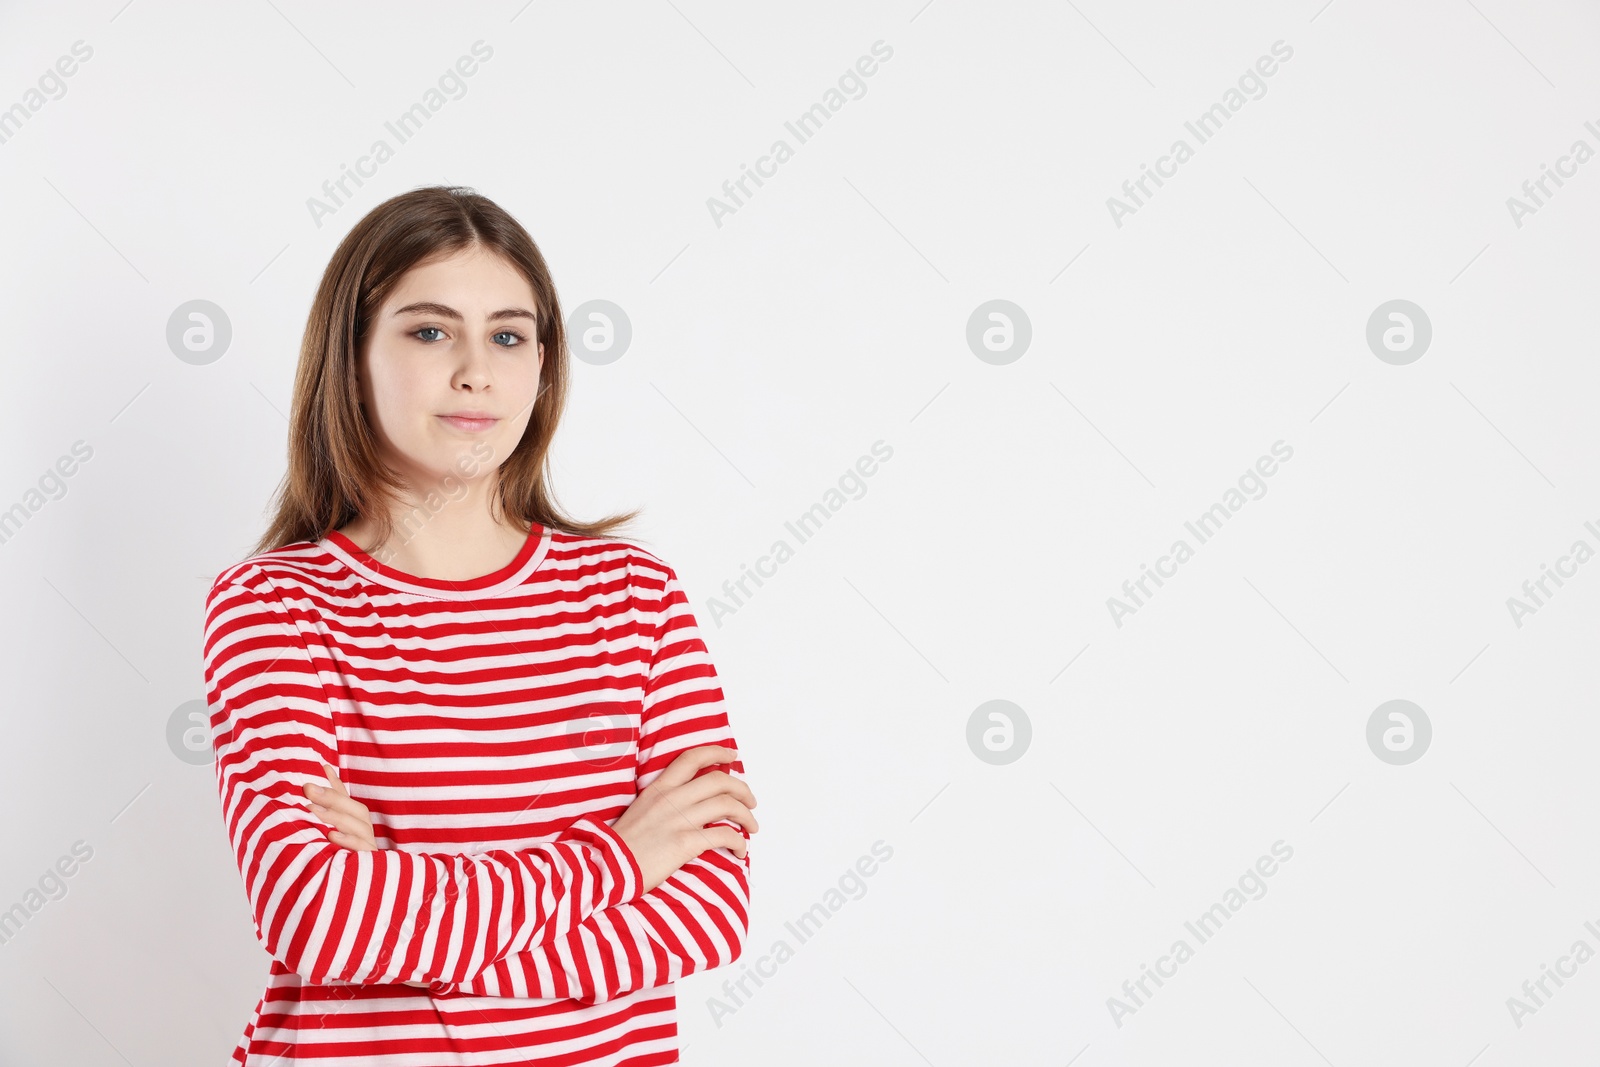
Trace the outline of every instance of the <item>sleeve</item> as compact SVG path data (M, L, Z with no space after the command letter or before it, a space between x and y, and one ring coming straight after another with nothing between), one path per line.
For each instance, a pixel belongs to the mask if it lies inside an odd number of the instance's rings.
M310 982L369 984L468 981L511 954L560 941L596 912L638 898L643 878L634 855L609 825L588 815L578 818L554 840L523 850L491 850L475 856L416 853L398 850L351 851L331 843L301 790L306 782L325 783L322 762L341 767L331 701L310 648L296 627L291 608L259 571L249 583L223 572L206 599L204 671L222 813L261 942L273 957Z
M503 958L476 979L459 985L434 984L434 993L572 999L590 1005L734 962L743 952L749 925L750 834L732 820L709 823L737 828L748 843L743 860L727 847L708 849L637 900L596 912L563 938ZM647 787L682 751L703 745L736 746L715 670L677 576L668 568L661 583L644 689L635 793ZM745 769L742 759L721 767L743 782Z

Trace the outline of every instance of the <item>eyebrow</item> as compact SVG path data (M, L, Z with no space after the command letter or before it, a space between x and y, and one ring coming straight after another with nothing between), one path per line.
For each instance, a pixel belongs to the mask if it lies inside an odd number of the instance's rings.
M440 303L423 301L411 303L392 312L395 317L411 313L430 314L460 322L465 320L458 311ZM489 321L497 321L514 318L527 318L537 324L538 320L534 313L523 308L509 307L490 313L488 317Z

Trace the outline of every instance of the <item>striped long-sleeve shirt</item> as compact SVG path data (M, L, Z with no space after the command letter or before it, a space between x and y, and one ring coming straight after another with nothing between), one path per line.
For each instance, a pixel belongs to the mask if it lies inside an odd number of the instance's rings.
M515 559L495 573L459 583L410 575L376 560L339 532L251 557L219 574L205 602L204 668L221 808L259 938L272 958L267 988L232 1057L246 1067L313 1058L326 1067L444 1067L448 1065L651 1065L677 1062L675 979L736 960L748 931L749 863L725 847L709 848L647 893L635 857L610 825L680 752L703 744L736 747L718 680L677 575L661 558L630 544L535 527ZM379 848L361 853L332 844L302 790L306 782L326 785L325 761L370 812ZM742 780L743 763L725 767Z

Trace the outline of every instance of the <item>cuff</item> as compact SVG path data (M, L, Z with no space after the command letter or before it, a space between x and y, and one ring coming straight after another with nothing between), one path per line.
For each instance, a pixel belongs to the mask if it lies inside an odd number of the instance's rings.
M633 901L642 895L643 875L636 858L626 843L611 825L591 815L585 815L573 822L567 832L571 836L587 840L598 847L608 875L600 908L606 908Z

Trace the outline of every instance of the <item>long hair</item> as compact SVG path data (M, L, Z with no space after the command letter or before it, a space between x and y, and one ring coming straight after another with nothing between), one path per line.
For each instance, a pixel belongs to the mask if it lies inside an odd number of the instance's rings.
M394 196L363 217L337 247L323 275L308 316L297 367L289 426L287 471L277 493L274 518L251 555L322 537L359 517L378 525L380 546L388 543L404 484L380 459L377 439L361 405L356 363L370 323L406 271L424 259L478 245L498 253L525 276L537 301L537 335L545 353L538 394L524 435L499 469L491 507L527 531L533 523L579 535L604 537L638 517L638 509L586 524L561 512L549 484L549 451L565 402L571 374L564 325L556 288L540 250L522 225L493 201L465 187L432 185Z

